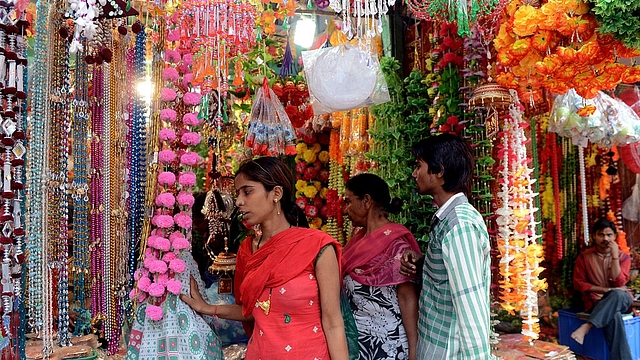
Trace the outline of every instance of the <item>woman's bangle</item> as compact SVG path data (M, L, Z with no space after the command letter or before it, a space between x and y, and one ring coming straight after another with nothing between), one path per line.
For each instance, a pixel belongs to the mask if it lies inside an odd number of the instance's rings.
M212 315L213 317L217 317L218 307L218 305L215 305L214 307L214 311Z
M618 260L620 258L613 258L612 256L612 260Z

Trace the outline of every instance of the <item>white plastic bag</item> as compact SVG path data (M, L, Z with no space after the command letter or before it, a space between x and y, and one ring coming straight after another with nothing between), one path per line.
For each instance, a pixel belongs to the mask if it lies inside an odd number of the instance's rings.
M376 55L370 53L355 45L347 43L338 46L302 52L304 71L310 93L310 97L315 115L366 107L386 102L390 100L386 82Z

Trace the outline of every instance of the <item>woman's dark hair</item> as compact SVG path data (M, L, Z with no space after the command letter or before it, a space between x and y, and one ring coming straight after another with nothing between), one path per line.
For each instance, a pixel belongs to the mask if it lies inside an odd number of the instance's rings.
M242 174L249 180L258 182L262 184L266 191L271 191L277 186L281 186L283 190L283 195L280 201L283 213L290 224L301 227L309 227L305 214L295 203L293 199L293 176L291 171L283 161L275 157L263 157L248 161L242 164L234 176Z
M402 210L403 200L391 197L387 183L377 175L369 173L361 173L348 180L345 187L358 197L363 198L367 193L374 202L378 205L380 209L388 213L395 214L399 213Z
M609 228L615 233L613 234L617 234L617 231L616 226L613 222L608 220L608 219L603 218L598 220L593 224L592 229L592 234L596 235L596 232L604 229Z
M451 193L463 192L468 198L471 194L471 187L473 174L474 160L470 145L464 139L452 134L440 134L440 135L429 137L420 141L413 146L412 152L416 160L422 160L428 164L428 173L437 174L443 171L443 177L444 183L442 187L444 191Z

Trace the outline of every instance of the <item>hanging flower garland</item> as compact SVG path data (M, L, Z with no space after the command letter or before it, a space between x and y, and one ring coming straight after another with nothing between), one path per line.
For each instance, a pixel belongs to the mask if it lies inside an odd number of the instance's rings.
M464 128L466 123L463 118L463 109L460 105L464 102L459 88L463 87L459 69L463 64L463 57L458 54L462 49L463 41L456 33L457 28L455 23L443 23L439 31L439 35L442 41L438 50L442 55L442 57L438 64L434 67L434 72L441 73L441 78L438 89L439 91L437 103L438 109L434 122L437 126L436 130L440 132L449 132L459 134Z
M538 195L530 188L535 180L530 178L531 170L528 166L528 159L526 147L527 140L524 131L528 124L522 120L522 109L512 105L504 121L504 131L499 153L501 159L500 174L501 191L497 194L501 202L501 206L497 211L498 217L496 221L499 227L498 234L498 247L501 255L500 270L502 277L500 281L502 305L504 309L512 313L520 311L523 317L522 333L528 339L537 339L539 331L537 301L537 291L546 289L546 281L538 278L543 269L539 266L543 256L543 248L536 240L541 237L536 233L535 213L538 209L533 206L534 197Z
M528 105L534 105L542 100L541 88L545 88L554 93L561 94L573 87L581 97L592 98L601 90L611 89L621 82L632 83L640 80L640 66L627 66L617 62L618 58L633 58L640 53L626 47L609 35L604 35L596 32L597 24L593 15L589 14L589 6L583 1L550 0L538 8L519 0L514 0L506 8L506 19L502 24L498 35L493 42L498 54L498 74L495 79L499 84L510 89L516 89L521 99L525 100Z
M417 18L431 21L452 23L457 24L457 33L461 36L468 36L471 28L476 21L480 18L488 16L502 7L505 1L501 0L492 0L482 1L474 0L466 1L434 0L407 0L407 5L412 14Z
M166 126L157 134L165 149L158 153L158 162L165 168L158 176L158 184L161 190L155 199L156 213L151 222L156 227L148 237L143 266L137 270L134 276L137 282L136 288L131 291L130 298L139 302L148 301L145 313L152 321L160 321L164 315L163 303L169 293L179 295L182 289L182 283L175 277L186 270L186 264L180 257L181 251L190 248L189 235L192 225L191 208L194 202L192 190L196 183L196 175L192 170L201 160L199 155L193 150L201 141L200 134L189 130L203 123L194 112L188 112L200 104L201 95L181 86L180 80L190 76L188 66L180 66L185 64L184 58L189 56L186 50L182 55L180 46L164 52L170 65L163 70L162 75L166 85L161 91L161 99L167 107L160 112L160 118ZM168 106L180 109L179 104L183 104L187 111L179 122L177 111ZM181 169L178 173L171 170L177 163ZM181 211L173 215L176 204ZM180 102L177 90L182 94Z
M297 154L295 159L296 163L295 169L296 177L296 203L305 213L309 222L310 227L323 230L327 233L328 201L327 197L330 174L329 153L328 148L330 140L330 135L327 131L317 134L309 132L299 137L303 140L296 145Z

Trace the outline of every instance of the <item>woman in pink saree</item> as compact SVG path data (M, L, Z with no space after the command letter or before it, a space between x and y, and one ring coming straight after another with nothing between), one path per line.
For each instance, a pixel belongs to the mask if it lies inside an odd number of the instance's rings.
M355 227L362 227L344 247L342 262L342 275L345 288L359 333L358 340L361 360L378 359L416 359L418 303L418 295L415 276L406 276L399 274L402 253L408 249L420 252L419 246L410 231L402 225L391 222L388 218L388 213L398 213L402 206L402 200L390 197L387 183L375 174L358 174L346 183L346 210Z

